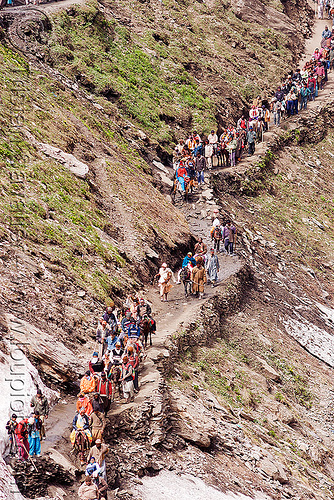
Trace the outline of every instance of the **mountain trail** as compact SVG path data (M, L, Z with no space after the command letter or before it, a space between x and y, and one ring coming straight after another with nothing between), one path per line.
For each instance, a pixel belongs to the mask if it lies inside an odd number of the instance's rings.
M282 119L279 127L275 126L271 120L269 131L264 133L264 141L256 144L255 154L252 156L244 156L240 162L235 167L221 168L217 168L212 171L215 173L243 173L251 167L260 162L269 150L272 142L278 137L284 134L289 130L297 128L300 121L318 114L320 109L334 100L334 70L328 72L328 80L323 90L319 91L319 94L315 101L309 101L307 105L307 110L299 111L298 116L294 115L288 118ZM299 63L299 67L302 68L306 62L310 59L316 47L320 47L322 32L329 21L324 19L323 20L315 19L312 37L306 40L305 49L304 54Z
M161 303L157 286L146 287L143 291L143 296L152 303L153 315L157 323L157 333L153 337L153 346L147 349L145 360L142 365L140 376L140 391L134 402L127 405L113 403L109 415L122 413L124 410L138 406L159 387L160 375L157 366L157 359L162 356L168 356L168 352L165 347L166 339L196 318L203 303L208 300L216 294L215 288L206 287L204 299L185 298L182 285L174 284L167 303ZM41 451L45 452L55 447L69 457L69 435L71 427L71 422L75 412L75 400L74 396L68 396L52 409L47 425L47 439L43 443ZM179 206L187 218L191 231L196 237L201 236L210 249L210 232L212 209L219 208L210 196L203 196L204 190L199 190L193 196L190 203L185 203ZM265 134L265 141L257 145L255 155L244 159L234 168L220 169L214 169L215 173L224 172L244 171L251 165L259 161L265 154L273 137L283 132L299 120L299 115L283 121L280 128L275 127ZM242 263L238 256L219 255L220 269L218 287L224 287L226 280L240 270ZM334 78L333 73L329 73L329 80L315 101L308 104L308 109L299 114L303 117L316 113L322 105L333 99ZM305 57L301 60L301 64L312 54L315 47L321 38L321 33L328 21L322 20L315 20L313 36L307 42L305 50ZM66 0L58 4L38 6L47 12L51 12L82 1ZM85 348L88 360L95 342L91 341ZM205 189L211 191L206 184Z
M218 277L218 284L212 287L207 284L203 300L192 297L185 298L183 285L174 283L167 302L161 302L157 286L151 286L143 289L143 295L152 305L153 316L157 324L157 332L152 337L153 345L146 350L146 356L141 368L139 379L140 390L132 404L123 404L117 400L113 403L108 415L110 416L119 414L127 410L140 406L153 392L158 390L161 378L157 365L158 360L162 357L168 356L168 351L165 346L166 341L171 335L187 325L197 317L203 304L216 294L216 289L223 287L227 279L238 272L242 266L242 262L237 255L231 256L224 254L219 254L220 270ZM71 430L71 423L75 413L76 398L72 396L65 396L52 410L46 425L47 435L46 440L42 442L42 452L52 452L54 448L71 460L69 435ZM202 216L205 210L211 213L212 207L203 201L197 200L196 204L186 204L180 208L190 220L189 224L191 230L197 237L201 236L210 249L210 240L211 216ZM94 348L94 341L90 341L83 349L86 354L87 364ZM194 213L199 211L201 215Z

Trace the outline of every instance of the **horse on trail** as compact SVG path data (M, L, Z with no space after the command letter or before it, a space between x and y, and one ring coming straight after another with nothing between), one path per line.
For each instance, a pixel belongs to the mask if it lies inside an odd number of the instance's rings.
M182 202L184 201L188 202L189 200L189 195L193 193L194 187L195 189L198 185L198 184L196 180L187 176L186 175L184 186L185 186L185 190L183 191L179 182L177 178L174 178L173 185L171 189L170 195L172 200L172 203L175 204L177 194L179 193L181 197Z
M152 332L155 333L155 323L152 319L147 316L144 316L141 320L139 324L141 339L143 344L146 349L148 341L148 335L150 338L150 346L152 346Z
M77 430L75 435L74 448L75 451L80 461L81 465L84 465L86 462L86 451L90 449L90 444L87 436L84 430Z

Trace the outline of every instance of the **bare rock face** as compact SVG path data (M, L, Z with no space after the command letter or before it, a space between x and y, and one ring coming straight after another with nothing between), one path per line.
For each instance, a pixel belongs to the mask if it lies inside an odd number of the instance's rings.
M297 421L293 413L285 406L281 404L280 404L278 408L278 417L281 422L288 425L295 423Z
M177 417L177 423L175 427L175 431L181 438L202 448L209 448L213 439L216 435L215 427L210 414L203 406L193 403L179 391L177 390L173 392L173 402Z
M53 448L50 448L47 453L52 460L57 464L64 468L64 469L68 471L74 476L75 476L77 469L66 457L57 450Z
M39 457L34 459L35 467L37 468L32 467L30 462L13 459L10 464L13 471L13 475L20 492L29 498L33 498L43 496L47 494L49 484L57 483L59 485L71 485L74 481L74 476L61 465L56 463L50 458Z
M89 171L89 166L79 160L73 155L65 152L60 149L49 144L41 143L36 140L33 135L26 131L26 135L31 143L40 151L44 153L47 156L54 159L59 162L72 173L76 176L80 178L85 179Z
M243 20L252 23L256 23L266 27L274 29L290 36L295 35L295 29L289 18L281 12L271 7L266 6L258 0L239 0L233 4L233 1L231 6L237 17Z
M178 429L177 431L178 435L187 441L193 443L202 448L209 448L211 444L211 437L210 433L204 431L197 427L195 427L193 421L191 426L184 420L180 418Z
M83 370L82 365L72 351L67 348L50 334L40 330L26 321L17 318L11 314L5 314L8 333L8 340L14 341L35 364L39 370L52 380L62 384L72 383L73 380L77 380L79 376L83 374Z
M278 481L282 484L284 484L288 482L288 477L286 473L282 464L276 461L275 462L268 459L269 458L265 458L261 460L260 459L258 466L262 471L272 479Z

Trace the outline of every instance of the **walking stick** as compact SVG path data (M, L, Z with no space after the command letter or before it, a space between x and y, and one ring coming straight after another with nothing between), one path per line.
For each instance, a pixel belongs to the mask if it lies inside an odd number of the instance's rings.
M38 470L33 460L28 451L23 442L20 443L28 455L28 457L30 460L36 472L38 472Z

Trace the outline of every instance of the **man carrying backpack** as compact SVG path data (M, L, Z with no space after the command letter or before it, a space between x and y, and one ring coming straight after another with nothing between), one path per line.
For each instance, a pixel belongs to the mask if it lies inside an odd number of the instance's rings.
M191 269L192 269L189 264L187 266L183 267L180 273L180 278L182 282L184 287L185 295L187 297L190 295L191 291Z
M212 239L214 242L214 251L215 249L218 253L220 250L220 242L222 238L222 230L220 225L217 225L217 226L213 228L212 235Z

